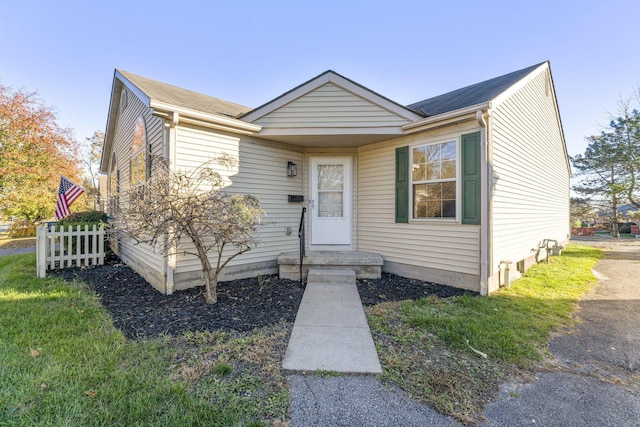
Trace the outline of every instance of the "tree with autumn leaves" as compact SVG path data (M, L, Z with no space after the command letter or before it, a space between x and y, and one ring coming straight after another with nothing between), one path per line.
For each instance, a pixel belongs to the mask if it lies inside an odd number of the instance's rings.
M57 122L57 117L50 107L45 106L36 93L13 89L0 84L0 217L14 217L35 223L51 217L54 213L61 174L76 182L80 182L81 171L78 166L80 161L77 146L70 129L60 127Z

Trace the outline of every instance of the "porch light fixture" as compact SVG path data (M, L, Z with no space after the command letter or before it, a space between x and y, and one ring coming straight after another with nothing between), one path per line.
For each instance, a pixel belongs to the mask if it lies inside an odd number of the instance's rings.
M287 166L287 176L289 177L293 177L297 176L297 165L294 163L290 161L288 161Z

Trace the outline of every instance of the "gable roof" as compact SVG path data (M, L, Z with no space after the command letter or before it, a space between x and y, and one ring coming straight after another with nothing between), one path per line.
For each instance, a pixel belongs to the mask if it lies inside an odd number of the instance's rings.
M134 85L150 99L156 101L184 108L200 111L206 113L220 114L232 117L235 117L250 110L250 108L196 92L165 83L154 80L125 71L121 70L115 70L121 75Z
M517 82L523 78L545 62L538 64L494 78L449 92L444 94L411 104L407 107L426 117L429 117L445 113L488 102L495 98Z
M310 92L327 83L332 83L385 109L408 121L416 120L420 115L413 110L394 101L352 80L347 78L332 70L328 70L315 77L299 85L268 102L238 117L243 120L253 121L276 110L286 104Z

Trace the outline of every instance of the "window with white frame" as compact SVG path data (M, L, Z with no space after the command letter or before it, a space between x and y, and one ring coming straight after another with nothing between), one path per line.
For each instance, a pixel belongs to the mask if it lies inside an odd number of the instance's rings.
M109 176L108 189L109 205L109 209L112 214L116 212L118 208L119 182L119 172L117 168L117 162L116 153L114 152L111 157L111 162Z
M121 112L125 110L128 104L128 94L126 89L123 89L121 93L120 104L120 110Z
M457 210L457 140L442 142L412 147L411 154L412 176L412 195L413 219L433 218L446 219L455 219Z
M141 184L145 181L146 177L147 146L146 139L146 133L144 119L139 116L135 124L132 140L131 151L131 158L130 177L131 185L134 186Z

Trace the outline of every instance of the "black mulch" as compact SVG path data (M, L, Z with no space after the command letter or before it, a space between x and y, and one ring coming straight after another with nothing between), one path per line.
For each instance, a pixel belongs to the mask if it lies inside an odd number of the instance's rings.
M114 320L114 325L130 338L158 336L164 334L180 334L186 331L222 330L244 332L285 321L293 323L304 291L299 282L267 276L218 283L218 304L205 304L202 287L178 291L171 295L164 295L157 291L133 270L115 258L111 258L104 266L55 270L50 273L70 281L77 278L86 283L99 297L101 302L111 314ZM358 289L364 305L372 305L382 302L421 298L433 294L443 297L465 294L464 290L383 273L382 279L363 279L358 281Z

